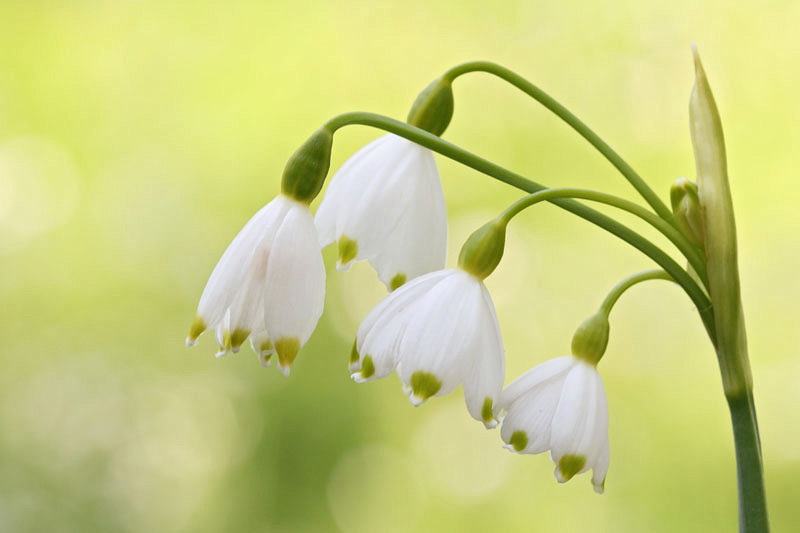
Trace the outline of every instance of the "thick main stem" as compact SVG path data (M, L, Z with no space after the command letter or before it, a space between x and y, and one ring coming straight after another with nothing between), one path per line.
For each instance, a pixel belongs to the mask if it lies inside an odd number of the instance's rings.
M614 165L656 212L660 217L672 223L673 217L671 210L664 204L658 196L632 167L597 134L582 121L565 107L538 87L518 74L498 64L485 61L475 61L458 65L447 71L442 77L451 81L461 75L471 72L485 72L496 76L513 85L533 98L564 121L589 142L610 162Z
M737 478L739 489L739 521L740 531L744 533L765 533L769 531L769 525L766 501L760 443L756 413L752 394L748 391L743 391L736 395L727 397L732 422L735 445L735 451L737 466Z
M541 191L548 187L527 179L522 176L469 152L430 133L402 122L377 114L365 112L349 112L335 117L326 122L323 127L332 133L345 125L358 124L374 127L393 133L450 158L498 180L530 193ZM705 293L690 275L664 251L632 230L609 217L585 205L570 199L555 199L550 202L599 226L627 242L647 255L672 276L675 281L682 287L695 304L710 338L715 342L716 336L712 307Z

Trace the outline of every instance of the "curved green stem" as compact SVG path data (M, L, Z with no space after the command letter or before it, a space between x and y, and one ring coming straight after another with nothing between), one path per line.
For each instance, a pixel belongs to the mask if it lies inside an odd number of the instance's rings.
M675 281L669 274L662 270L649 270L633 274L625 278L613 287L602 303L600 308L606 315L610 314L611 310L623 293L633 286L637 284L645 281L658 279L670 281Z
M671 210L664 204L658 196L629 164L598 135L576 116L557 101L535 85L516 73L498 64L484 61L475 61L458 65L445 72L443 78L451 82L461 75L472 72L485 72L496 76L521 90L536 100L559 117L595 147L633 186L662 219L672 223L673 217Z
M523 210L540 202L560 198L571 198L588 200L612 206L628 212L640 218L650 224L665 236L684 254L703 282L706 283L704 259L697 248L676 228L648 210L633 202L609 194L596 191L576 188L551 188L527 196L519 200L510 206L500 215L506 222Z
M368 112L350 112L332 118L322 126L331 133L346 125L357 124L378 128L398 135L496 179L530 193L541 191L546 187L467 151L428 132L388 117ZM609 217L573 199L553 199L552 203L585 219L603 228L627 242L651 258L674 278L692 300L697 308L711 340L716 346L716 336L712 306L703 290L688 273L665 252L640 235Z

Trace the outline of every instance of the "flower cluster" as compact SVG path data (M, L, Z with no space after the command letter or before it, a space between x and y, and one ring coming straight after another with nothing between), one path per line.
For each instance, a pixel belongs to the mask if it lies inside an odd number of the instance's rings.
M200 299L196 318L187 338L187 345L192 345L207 327L215 330L219 347L218 357L230 351L235 352L248 337L262 364L267 365L273 352L277 351L279 368L288 375L292 363L300 348L308 339L315 328L323 309L325 285L325 270L318 244L317 231L308 206L281 194L255 214L230 244L212 273Z
M202 295L187 342L191 346L206 328L214 329L220 349L217 355L238 351L247 336L265 367L275 351L279 367L287 376L294 359L315 328L323 308L326 277L320 249L336 241L339 251L339 269L347 269L353 261L368 260L390 292L361 323L349 362L353 380L360 383L382 378L396 371L413 406L463 387L468 413L490 429L502 423L501 436L511 450L521 453L549 452L556 465L556 478L562 482L591 468L595 490L602 491L609 458L607 409L603 384L595 368L596 361L574 356L558 358L536 367L503 389L506 368L503 341L492 298L482 280L497 267L503 252L506 222L493 221L474 233L461 250L458 269L444 269L446 242L446 215L439 174L430 151L395 135L384 136L358 152L335 174L314 220L307 206L320 187L300 186L285 175L283 192L253 216L229 246L215 268ZM297 165L309 163L306 154L300 154Z
M354 261L368 261L390 293L362 320L349 359L350 378L361 384L396 374L414 407L462 387L468 413L489 428L497 427L506 449L519 454L549 453L558 483L590 470L594 491L603 493L610 460L609 417L605 388L597 367L609 344L609 313L622 294L637 283L658 279L675 282L690 296L716 349L735 431L742 528L768 530L758 431L755 418L736 256L736 237L721 121L695 48L695 84L690 102L690 123L697 170L697 183L680 178L670 191L671 210L641 176L583 122L539 88L505 67L486 61L467 62L445 71L420 93L404 122L368 112L343 113L325 122L290 158L283 172L280 195L257 212L234 239L211 274L186 341L191 346L206 329L212 330L220 347L217 356L238 351L247 338L264 367L275 353L279 369L286 375L315 328L323 310L326 277L321 249L335 243L338 249L338 270L348 270ZM505 386L505 351L497 314L484 280L495 271L503 257L507 225L518 213L540 202L550 202L610 232L651 258L660 268L631 274L613 287L597 310L576 329L569 354L539 364ZM518 88L561 118L613 164L650 207L600 191L571 187L546 188L440 138L450 123L454 113L453 80L472 71L490 73ZM460 250L457 268L445 268L447 232L445 201L433 151L528 193L470 235ZM334 176L314 217L309 207L322 190L328 174L334 131L351 124L379 127L388 133L355 153ZM660 232L688 262L687 267L633 229L584 202L598 203L636 216Z

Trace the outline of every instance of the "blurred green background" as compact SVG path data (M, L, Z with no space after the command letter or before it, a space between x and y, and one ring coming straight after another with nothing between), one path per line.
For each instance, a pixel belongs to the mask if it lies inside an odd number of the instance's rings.
M502 450L499 435L468 418L460 392L413 409L395 377L362 386L350 382L346 361L358 322L385 292L368 266L336 274L330 249L326 312L288 379L259 365L249 349L217 361L208 335L191 351L182 344L206 279L227 244L250 216L279 191L279 175L288 156L325 118L350 110L371 110L403 119L416 94L443 70L463 60L491 59L519 71L566 104L624 155L666 199L673 179L694 176L686 107L693 77L689 44L697 41L723 117L739 231L743 290L774 530L789 531L800 521L797 486L800 473L799 328L798 103L800 2L578 2L350 1L312 2L12 1L0 3L0 330L3 340L0 397L0 531L733 531L736 527L736 488L730 425L712 348L690 303L677 288L655 282L627 294L614 312L609 352L600 367L608 391L612 461L604 496L595 495L585 474L558 486L547 456L517 456ZM489 281L508 349L508 382L538 362L567 352L572 332L618 278L651 265L645 257L583 221L544 205L519 218L511 228L505 260ZM627 183L578 136L522 94L487 75L473 74L456 81L456 115L445 138L544 183L593 187L636 199ZM450 266L465 236L521 193L439 157L450 218ZM378 132L357 126L336 134L335 167Z

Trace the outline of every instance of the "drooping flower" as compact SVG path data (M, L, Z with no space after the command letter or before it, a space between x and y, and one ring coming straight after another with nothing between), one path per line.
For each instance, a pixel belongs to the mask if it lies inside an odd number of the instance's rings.
M388 134L374 141L353 155L333 177L316 215L316 222L320 235L320 244L324 247L334 242L339 244L339 270L347 270L353 261L368 260L376 270L381 281L391 290L422 274L444 268L447 230L445 204L437 167L432 153L427 149L393 134Z
M548 361L532 369L508 385L501 394L496 410L502 419L501 436L508 449L519 453L536 454L549 450L551 458L556 465L555 476L559 482L566 482L575 475L592 469L592 483L596 492L602 493L609 464L608 415L606 396L602 380L594 364L574 356L565 356Z
M227 248L211 275L200 299L197 314L186 341L188 346L195 344L199 335L207 328L215 330L220 349L218 357L230 351L236 352L248 336L261 362L266 366L273 351L277 352L279 368L287 375L297 353L313 332L323 309L325 286L325 271L319 247L317 231L307 204L280 194L252 217Z
M419 405L429 398L450 393L459 385L463 386L467 408L472 417L490 427L497 425L492 411L502 388L505 372L505 361L502 339L493 303L487 289L479 278L460 269L436 271L417 277L390 294L371 311L359 328L350 366L354 381L363 382L385 377L396 369L412 404Z

